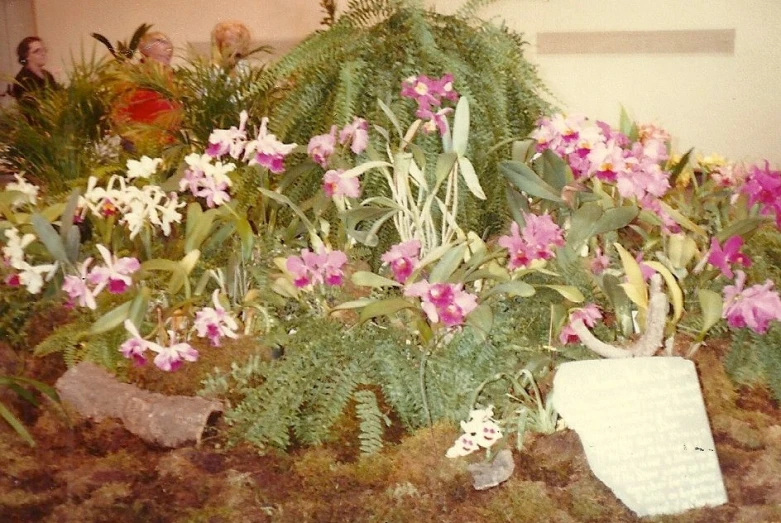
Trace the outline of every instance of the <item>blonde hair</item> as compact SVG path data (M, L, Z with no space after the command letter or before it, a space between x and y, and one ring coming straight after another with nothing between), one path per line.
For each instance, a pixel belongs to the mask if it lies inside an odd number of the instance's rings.
M219 22L213 29L211 34L213 43L217 50L223 57L240 58L244 56L249 52L251 37L249 29L243 23L233 20Z

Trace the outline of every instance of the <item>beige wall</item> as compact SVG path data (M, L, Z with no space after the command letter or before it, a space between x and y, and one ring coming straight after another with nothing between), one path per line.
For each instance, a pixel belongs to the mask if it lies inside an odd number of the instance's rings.
M542 77L565 109L617 124L621 104L637 120L654 122L668 129L677 139L676 147L682 150L694 146L705 154L716 152L735 160L754 161L765 158L781 167L781 0L500 0L479 12L484 18L499 17L506 19L509 26L524 32L529 43L527 57L538 65ZM735 29L735 54L641 54L537 55L537 34L541 32L689 30L695 29ZM457 1L439 0L430 2L443 10Z
M622 103L634 118L663 125L676 137L679 150L694 146L705 153L717 152L739 161L766 158L781 166L781 0L499 0L481 11L483 17L505 18L510 26L525 33L529 43L527 57L539 66L542 77L564 108L615 123ZM322 14L316 0L233 0L229 1L179 0L131 0L122 2L102 0L35 0L39 33L47 40L55 63L58 51L64 57L70 48L77 52L82 41L92 46L89 32L98 31L113 39L126 38L142 22L154 23L156 28L169 34L176 43L206 41L214 23L222 19L244 20L258 41L291 42L318 28ZM735 54L636 54L539 55L535 46L538 32L644 30L735 29ZM463 3L457 0L427 0L443 12Z

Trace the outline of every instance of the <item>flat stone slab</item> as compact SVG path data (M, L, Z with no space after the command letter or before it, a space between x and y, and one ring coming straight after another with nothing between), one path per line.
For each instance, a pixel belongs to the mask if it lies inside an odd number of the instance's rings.
M568 426L577 432L582 442L587 459L594 474L613 491L620 500L639 516L675 514L698 507L722 505L728 501L694 363L676 356L570 362L561 365L556 372L553 389L553 404Z

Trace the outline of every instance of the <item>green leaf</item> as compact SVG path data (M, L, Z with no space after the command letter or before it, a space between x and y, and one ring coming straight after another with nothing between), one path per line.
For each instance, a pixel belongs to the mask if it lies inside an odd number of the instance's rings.
M659 262L655 261L646 261L644 263L658 272L663 276L666 285L672 301L674 312L674 321L676 322L681 318L683 311L683 293L676 279L669 269Z
M740 220L721 230L715 236L718 241L722 243L731 237L736 235L742 237L754 231L763 224L768 222L770 220L765 217L749 217Z
M597 221L592 235L602 234L620 229L630 224L639 214L639 209L634 206L621 206L623 207L612 208L605 210L601 218Z
M143 262L140 267L142 271L166 271L171 272L175 271L179 269L179 263L176 261L165 259L154 259Z
M489 305L484 303L476 307L472 312L468 314L465 320L466 324L472 327L475 331L475 333L480 340L486 340L493 326L493 313Z
M47 221L52 222L56 221L57 219L61 217L65 208L65 203L57 203L47 207L40 212L40 215L44 217Z
M89 332L92 335L100 334L111 330L122 324L128 317L131 308L132 302L128 301L116 307L102 316L90 327Z
M542 178L556 190L560 194L564 187L574 181L574 176L570 167L566 162L551 150L545 150L542 154L541 158L542 164Z
M61 263L68 264L68 256L61 238L51 224L43 217L36 213L31 216L31 223L38 237L45 246L52 257Z
M627 295L634 302L642 309L646 309L648 304L647 286L642 276L639 264L623 246L618 243L613 243L619 254L628 282L622 285Z
M378 104L381 109L385 114L394 127L397 132L398 136L401 137L404 135L402 128L396 116L393 112L385 103L378 99Z
M462 96L457 103L454 119L453 130L453 150L459 157L463 157L466 153L468 143L470 122L470 113L468 100L466 96Z
M246 218L240 217L235 220L237 232L241 241L242 254L242 258L247 261L251 259L254 242L255 237L250 224Z
M723 310L723 301L720 293L705 289L698 289L698 298L702 312L702 327L700 332L704 334L722 318Z
M513 297L517 296L522 297L531 297L536 293L536 289L531 285L525 282L518 280L503 282L493 287L485 293L484 297L492 296L496 294L505 293L509 296Z
M438 154L435 172L436 187L438 187L449 175L458 159L458 154L452 152Z
M584 302L585 298L580 290L573 286L563 285L541 285L542 287L546 287L556 291L560 294L566 299L570 301L575 303L579 303Z
M451 248L445 253L431 272L429 280L432 283L445 283L462 262L467 248L467 244L462 244Z
M507 180L511 182L515 187L529 195L562 204L564 203L559 194L548 184L543 180L530 168L527 165L517 162L504 161L500 163L500 170Z
M286 196L274 191L263 188L259 188L260 192L273 200L286 205L300 218L312 238L317 238L317 232L314 226L301 209Z
M188 205L187 211L186 221L185 228L185 238L192 236L192 231L198 222L200 217L204 213L199 203L193 202Z
M36 443L30 434L20 421L0 402L0 415L17 433L21 438L31 446L35 448Z
M128 318L133 322L136 327L140 327L146 314L150 295L150 291L146 287L142 287L140 291L137 293L132 302L128 314Z
M611 304L614 310L623 335L628 337L633 331L633 323L631 313L631 303L619 280L616 276L609 274L605 274L602 279L603 285L603 289Z
M583 205L574 212L571 219L571 225L567 235L567 242L573 250L577 250L582 242L593 236L597 224L603 215L603 209L597 202L591 202Z
M519 141L513 142L511 154L511 160L515 162L525 163L528 162L534 153L534 146L535 141L531 139Z
M376 301L367 305L363 309L360 314L360 323L364 323L370 319L383 315L390 316L403 309L412 309L416 308L414 304L402 298L397 297Z
M357 271L352 275L351 280L354 284L359 286L379 288L388 287L401 287L402 285L395 281L368 271Z
M703 228L693 222L677 210L671 207L663 201L659 201L660 204L663 210L681 226L707 239L707 234Z
M189 231L185 238L184 252L188 253L200 248L202 244L210 234L216 217L216 209L211 209L204 213L195 212L193 217L195 222L191 228L190 223L191 217L188 209L188 218L187 227Z
M680 161L670 170L670 174L669 179L670 186L675 187L677 179L686 167L688 165L690 157L694 150L694 148L690 148L682 157Z
M483 200L487 199L480 184L478 177L472 164L468 158L459 156L458 161L461 173L467 186L472 194L479 199Z
M350 310L364 307L368 305L377 301L377 300L370 298L362 298L350 301L342 303L330 309L330 311L346 310Z
M619 128L620 132L627 136L632 142L636 141L638 136L638 129L636 124L632 120L629 116L624 107L622 105L620 116L620 123Z
M73 229L78 229L73 226L73 218L77 210L80 194L80 189L74 189L71 193L68 199L60 219L61 224L60 227L60 236L64 243L67 244L70 232ZM77 258L70 260L74 263Z

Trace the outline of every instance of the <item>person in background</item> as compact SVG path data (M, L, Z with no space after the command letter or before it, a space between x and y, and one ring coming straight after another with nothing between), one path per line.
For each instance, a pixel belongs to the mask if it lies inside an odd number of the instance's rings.
M251 36L248 28L240 22L231 20L218 23L212 30L212 40L215 53L214 60L228 70L232 70L240 65L240 61L248 55L250 51Z
M169 38L162 32L157 31L147 33L141 38L138 48L143 56L142 61L150 60L156 62L168 67L173 56L173 46Z
M15 84L11 86L10 94L22 104L28 104L32 102L36 93L46 89L59 89L59 86L51 73L44 68L47 61L47 50L42 40L34 35L23 39L17 47L17 56L22 68L15 78Z

